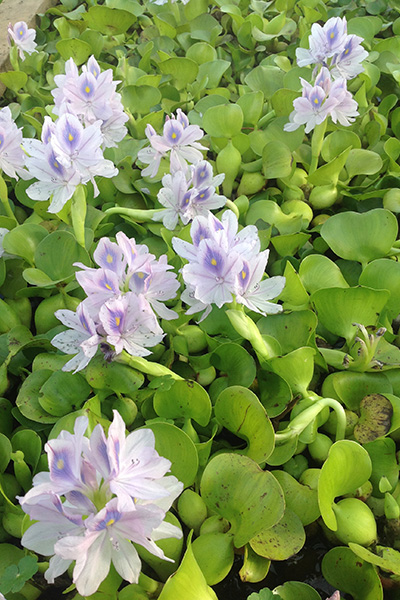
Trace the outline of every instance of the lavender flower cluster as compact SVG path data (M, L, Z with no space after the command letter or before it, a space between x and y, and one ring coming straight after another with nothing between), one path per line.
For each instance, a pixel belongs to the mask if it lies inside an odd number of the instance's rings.
M136 244L134 239L129 239L122 231L116 234L117 244L106 238L101 239L94 253L94 259L99 268L91 268L79 263L74 264L84 269L75 275L88 297L80 304L75 312L68 310L57 310L54 315L70 329L56 335L52 341L53 345L67 354L75 354L64 366L63 370L76 372L84 368L96 353L99 346L118 355L124 350L134 356L145 356L151 353L148 349L163 341L164 334L158 322L156 314L167 320L177 318L177 313L165 306L164 302L175 297L179 284L175 273L168 272L172 268L167 262L167 258L164 254L158 260L148 252L147 246Z
M8 29L8 38L9 42L13 41L18 50L21 60L25 60L25 53L29 54L29 55L36 51L37 45L35 41L36 33L35 29L31 28L28 28L27 24L23 21L21 21L14 24L14 26L9 22Z
M284 131L293 131L304 124L306 134L330 116L335 124L338 120L342 126L349 126L358 114L358 105L347 88L347 80L352 79L364 70L361 63L369 54L361 45L362 38L355 35L348 35L346 18L335 17L328 20L322 28L318 23L313 24L309 38L309 49L298 48L296 51L297 63L301 67L311 64L317 64L313 72L316 76L313 86L301 78L302 90L302 96L293 101L294 110L289 116L289 122L284 127ZM322 66L318 73L318 64Z
M79 184L93 183L95 196L99 193L93 176L99 175L109 178L116 176L118 172L113 163L103 158L103 149L115 146L128 133L124 124L129 117L124 113L120 95L116 91L117 82L112 80L112 69L102 72L98 63L92 55L80 74L77 67L72 59L66 62L65 75L56 75L54 79L57 87L52 92L55 102L53 111L59 118L54 122L46 116L42 131L41 140L24 140L24 146L29 155L25 163L30 176L39 180L27 188L27 194L31 199L41 201L52 199L48 211L54 213L59 212L71 197Z
M207 217L201 216L195 217L191 226L192 245L174 236L172 243L177 254L188 261L181 270L186 287L180 298L191 306L186 313L191 314L206 310L202 318L206 317L212 309L212 303L220 308L225 304L235 301L262 315L281 312L282 307L269 301L281 293L285 284L285 277L278 276L263 280L269 254L268 250L260 251L260 243L256 226L249 225L238 231L238 219L232 211L225 211L220 221L210 212Z
M34 477L32 490L18 499L24 511L35 521L25 532L21 541L23 546L40 554L51 557L45 577L49 583L67 570L74 560L73 581L82 597L92 595L107 575L112 562L120 576L132 583L137 583L141 568L140 558L132 542L141 546L159 558L169 560L155 542L164 538L183 536L179 528L164 521L166 513L184 487L174 476L165 474L170 470L171 461L159 456L154 447L154 434L148 429L136 430L125 437L125 425L118 412L114 410L114 418L109 428L107 439L101 424L95 427L89 439L84 436L88 423L87 417L77 417L73 434L62 431L57 439L50 440L45 447L49 463L49 472L41 472Z

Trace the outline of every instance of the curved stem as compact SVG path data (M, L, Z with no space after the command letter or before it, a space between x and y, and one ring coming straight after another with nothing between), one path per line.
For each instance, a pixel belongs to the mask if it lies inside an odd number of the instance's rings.
M158 363L154 363L145 359L142 357L129 355L126 351L124 351L116 357L115 357L114 361L127 365L143 373L157 377L165 376L169 376L176 380L182 380L183 378L171 370L167 367Z
M337 420L336 436L335 439L337 441L345 438L346 420L346 415L342 406L338 401L331 398L322 398L314 403L299 414L291 421L286 429L275 433L275 440L276 444L281 444L301 434L306 428L318 415L324 408L328 406L336 412Z
M137 222L151 222L154 216L162 213L166 209L136 209L120 207L112 207L104 211L106 215L115 214L124 215L129 217L133 220Z
M322 146L327 125L327 117L324 121L315 127L311 143L312 154L312 158L310 167L309 174L310 175L315 172L318 166L318 162Z

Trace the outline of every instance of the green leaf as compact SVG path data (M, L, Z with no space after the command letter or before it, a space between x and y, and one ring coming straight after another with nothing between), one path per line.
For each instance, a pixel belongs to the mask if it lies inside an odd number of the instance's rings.
M159 600L195 600L218 600L213 590L208 586L205 578L194 556L189 540L188 548L177 571L166 582L159 596Z
M271 600L276 600L276 595L277 593L282 600L321 600L321 598L317 591L309 585L305 583L297 581L288 581L274 589L274 594Z
M21 387L16 400L16 405L25 417L33 421L41 423L50 424L57 422L57 417L51 416L40 406L39 399L40 390L42 386L49 378L52 374L52 371L48 370L40 370L32 373L26 378Z
M193 484L198 470L198 456L196 448L189 436L185 432L171 424L160 422L150 422L146 424L146 428L152 430L155 436L155 448L160 455L171 461L171 472L179 481L183 482L185 488Z
M246 93L239 97L237 103L242 110L244 119L244 125L249 126L255 127L257 123L261 116L264 102L263 92L259 91L254 92Z
M398 575L400 575L400 553L392 548L377 545L375 549L378 554L375 554L366 548L350 541L349 546L352 551L364 561L379 567L384 571Z
M38 245L48 234L47 230L42 226L31 223L26 223L16 227L4 236L3 243L3 247L6 252L24 258L30 265L34 266L34 259L35 251Z
M63 416L80 408L83 403L89 396L91 389L82 376L78 373L73 374L62 371L55 371L50 377L42 386L40 390L39 403L44 410L51 415L58 417Z
M314 254L306 257L300 264L299 273L300 278L306 290L311 294L316 291L323 288L329 288L334 287L339 288L348 288L349 286L342 274L338 266L326 256Z
M42 449L42 442L40 436L34 431L28 429L26 430L18 430L13 436L11 440L13 451L15 452L19 450L23 452L25 462L31 466L33 470L36 468L40 458Z
M274 357L269 361L269 365L272 370L286 381L290 387L293 395L301 394L304 397L308 395L307 391L313 376L314 368L314 356L317 351L313 348L307 346L298 348L284 356Z
M320 322L331 332L346 339L348 343L353 339L356 332L356 327L353 323L359 323L366 326L377 324L379 316L389 297L389 292L386 290L374 290L364 287L358 287L356 288L323 288L313 293L311 297L311 301L315 308Z
M72 264L76 262L82 262L87 265L91 263L87 252L79 244L76 240L73 234L66 231L55 231L44 238L38 245L35 252L35 263L37 268L42 271L54 282L58 282L66 280L75 273L76 269ZM62 252L59 251L62 247Z
M238 344L229 342L220 345L214 350L210 357L210 363L219 371L228 375L228 386L241 385L247 387L252 384L256 376L256 368L254 359L243 347Z
M206 426L209 422L212 408L210 399L207 393L202 386L195 382L190 380L178 380L167 390L158 389L155 394L153 399L154 409L159 416L170 419L185 418L189 418L194 420L202 426Z
M4 434L0 433L0 473L3 473L7 467L11 458L12 446L10 440Z
M28 80L28 76L25 72L17 71L6 72L0 73L0 82L4 84L8 88L12 90L13 92L18 93L21 88L25 86Z
M277 141L273 142L268 142L264 147L262 154L262 171L266 178L270 179L287 177L291 174L293 157L290 150L282 141Z
M282 352L282 354L286 354L300 347L308 345L318 322L315 313L309 310L302 310L289 313L282 313L275 315L268 315L268 317L262 317L257 321L257 325L261 333L274 337L279 340Z
M231 63L226 60L219 59L203 63L199 67L198 78L200 81L207 76L208 80L206 87L209 89L217 88L220 84L221 78L230 66Z
M384 498L384 493L380 492L379 485L380 481L383 476L387 478L391 487L391 492L396 487L399 477L399 469L396 458L396 443L390 438L381 438L364 444L364 448L368 453L370 457L372 465L372 471L370 480L373 486L373 496L377 498Z
M361 400L368 394L379 393L385 394L394 392L392 386L385 373L380 373L336 372L329 375L324 381L322 391L323 395L327 396L331 396L330 390L334 390L335 394L333 397L339 399L349 410L358 411Z
M306 537L301 520L296 514L286 507L285 513L278 523L271 527L264 529L249 541L250 545L255 552L260 555L271 560L286 560L290 557L298 553L304 545Z
M342 153L326 164L320 167L308 177L309 183L315 186L323 186L331 184L336 186L338 182L340 174L345 164L350 152L350 148L346 148Z
M68 39L63 39L57 42L56 47L63 59L67 61L68 59L72 58L77 66L79 66L86 62L89 57L92 53L92 49L89 43L76 38L66 38Z
M233 566L234 556L233 537L228 533L207 533L201 535L194 540L191 547L195 558L205 578L208 585L215 585L224 579L228 574Z
M209 509L227 519L231 524L231 531L234 536L234 547L241 547L261 531L274 525L280 520L284 512L284 504L283 493L275 478L268 471L262 471L254 461L247 457L229 453L216 456L209 462L204 471L200 484L201 494Z
M341 131L335 131L326 136L323 142L321 153L323 159L327 162L334 160L337 156L343 152L348 148L361 148L361 141L359 137L355 132L351 131L339 130Z
M390 316L394 318L400 313L400 263L389 259L378 259L369 263L363 270L359 279L360 285L366 286L375 289L385 289L390 291L391 295L386 305L386 309L390 312Z
M365 174L370 175L379 172L382 167L382 160L378 153L369 150L361 149L352 149L349 154L345 165L350 179L356 175Z
M252 91L262 91L266 100L270 99L276 91L284 87L283 83L284 73L281 69L275 66L269 66L259 65L251 70L246 76L244 80L247 86L249 86Z
M182 89L195 80L198 74L199 67L195 61L185 57L172 57L158 64L160 72L166 75L171 75L174 82L178 89Z
M222 391L218 397L214 408L217 421L224 427L239 437L245 439L248 445L245 449L235 451L240 454L249 457L259 464L265 462L274 449L275 436L273 427L266 413L264 408L254 393L244 387L238 386L231 386Z
M393 412L393 408L391 403L383 394L371 394L364 397L360 404L360 419L356 424L354 430L354 438L361 444L365 444L385 435L390 431Z
M231 138L240 133L242 128L244 119L242 110L238 104L222 104L221 105L210 107L205 113L203 117L203 127L206 132L213 137Z
M364 561L354 554L350 548L344 547L338 547L328 551L323 558L322 563L322 572L324 577L333 587L351 595L354 600L383 600L383 594L382 585L378 574L374 566Z
M115 9L104 6L92 6L83 17L89 28L100 32L109 36L114 36L126 32L133 24L136 20L135 15L125 10Z
M318 499L322 518L329 529L336 531L337 527L337 521L332 506L336 497L354 492L357 488L362 486L369 478L372 472L372 465L371 460L366 450L356 442L348 440L342 440L333 444L330 449L328 457L322 467L318 482Z
M315 521L320 515L317 490L311 488L298 482L295 478L285 471L275 470L273 474L280 484L284 492L286 505L290 510L297 514L304 526L308 525Z
M155 87L148 85L129 85L121 89L122 102L125 108L127 108L133 113L145 114L150 112L151 109L161 101L161 91Z

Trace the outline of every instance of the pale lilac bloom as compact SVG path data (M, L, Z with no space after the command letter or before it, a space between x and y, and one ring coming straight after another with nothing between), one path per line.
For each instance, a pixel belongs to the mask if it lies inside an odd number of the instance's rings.
M281 293L284 283L284 278L276 277L261 282L268 257L268 251L260 252L260 244L255 226L247 226L238 233L238 220L232 211L225 211L221 221L210 213L208 217L199 216L194 219L191 228L192 245L176 237L172 239L172 244L177 254L189 262L182 267L183 278L187 287L181 298L190 306L188 314L203 310L208 314L213 303L220 307L235 300L262 314L280 312L282 308L268 301Z
M8 29L8 35L14 42L19 51L19 55L22 61L25 59L25 52L29 55L36 51L36 47L37 45L35 41L36 33L35 29L28 27L25 21L20 21L13 26L9 22Z
M280 295L285 285L285 277L277 276L271 278L262 280L268 260L269 250L265 250L249 262L243 259L243 264L237 280L236 294L236 301L241 304L245 305L249 309L264 315L278 313L282 311L282 306L268 301Z
M86 531L84 537L71 535L62 538L55 545L55 550L63 559L76 561L73 573L73 580L79 593L84 596L89 596L95 592L108 573L112 563L119 574L126 580L131 583L137 582L140 574L141 562L137 551L130 541L142 546L155 555L165 560L169 560L151 538L153 531L161 525L165 516L165 512L156 506L137 506L129 511L119 511L117 505L117 499L113 498L97 515L90 515L85 522ZM181 532L175 527L175 537L181 537Z
M128 509L132 510L140 499L153 502L163 498L170 498L170 492L167 487L175 488L178 484L181 492L181 484L172 476L165 477L171 466L171 462L164 458L160 457L154 447L155 441L153 431L146 429L135 430L125 437L125 425L118 412L114 410L114 419L109 428L107 440L101 426L97 425L92 433L88 457L112 492L118 496L118 510ZM164 509L169 510L170 504Z
M45 201L51 198L51 202L48 209L49 213L56 213L60 211L66 203L73 195L77 187L81 182L81 175L73 168L65 168L57 159L53 149L50 144L45 145L37 140L33 140L39 143L32 153L32 144L30 148L32 155L27 157L26 162L27 169L31 177L35 177L38 181L32 184L27 188L26 192L29 198L38 201Z
M155 260L155 256L149 252L148 247L143 244L136 244L135 238L129 238L122 232L118 232L116 235L116 240L124 255L127 265L127 278L136 271L141 270L147 262Z
M23 139L22 134L22 129L17 127L13 119L9 107L5 107L0 110L0 168L9 176L16 179L20 176L24 179L29 179L29 175L24 168L26 156L22 148Z
M146 348L154 346L161 342L164 336L163 331L159 325L155 316L148 303L142 296L138 296L132 292L128 292L124 296L114 297L104 303L99 312L99 317L101 324L105 331L107 343L114 347L117 354L125 350L130 354L136 356L146 356L152 353Z
M296 50L297 64L301 67L311 64L318 63L325 64L327 59L341 52L347 39L347 25L346 18L333 17L326 22L323 27L317 23L312 24L311 33L309 40L310 50L299 48Z
M321 124L332 112L332 110L338 102L336 98L327 96L326 91L318 85L313 86L303 79L299 78L303 87L302 96L293 101L294 110L289 116L289 123L284 125L284 131L293 131L302 125L305 125L305 133L309 133L315 126Z
M64 365L62 370L67 371L73 370L76 372L85 368L93 356L95 355L102 338L97 333L96 326L85 305L82 302L77 308L76 312L68 310L58 310L53 314L65 325L71 329L57 334L51 341L56 348L67 354L76 354Z
M338 79L336 78L352 79L365 70L360 63L367 58L368 52L360 45L364 38L354 35L349 35L345 43L343 50L333 58L332 63L333 67L331 71L333 78Z
M353 98L351 93L347 89L347 80L340 78L335 80L332 84L330 92L331 97L337 100L337 104L332 108L330 115L335 124L338 120L341 125L348 126L355 120L355 117L359 115L357 102Z
M114 410L114 418L106 438L102 427L97 424L89 440L84 436L88 423L88 417L78 417L75 422L74 434L64 431L46 444L45 449L49 456L50 473L40 473L34 477L32 490L19 500L22 508L35 521L24 534L21 542L25 547L51 558L45 577L50 584L76 560L72 578L80 594L85 596L93 594L107 575L112 562L120 575L131 583L137 583L141 567L140 559L131 541L144 547L159 558L169 560L154 542L167 537L182 537L181 529L164 522L165 514L184 487L174 476L165 476L171 465L170 461L159 456L154 447L155 441L153 433L147 430L138 430L125 437L125 426L118 412Z
M54 579L65 572L68 568L72 561L71 559L64 559L59 556L56 556L54 546L61 537L69 535L83 535L85 530L82 517L83 515L73 508L69 508L62 503L60 497L50 491L48 495L40 497L35 504L23 503L22 505L25 512L29 514L30 518L36 522L26 530L21 540L21 544L26 548L45 556L51 556L49 566L44 575L46 579L49 583L54 583Z
M164 227L170 230L176 229L179 218L185 226L191 218L187 214L187 209L191 201L194 190L189 190L190 183L187 179L183 171L178 171L173 174L167 174L162 179L162 187L157 196L158 200L165 210L154 216L153 220L157 221L162 220Z
M187 171L188 163L194 163L203 159L201 151L208 149L196 141L203 137L204 133L198 125L189 125L189 121L179 108L176 116L166 117L162 136L158 135L151 126L147 126L146 133L152 148L145 148L139 151L138 158L141 162L150 165L142 171L142 175L154 177L157 173L160 163L161 158L170 152L170 169L171 173L181 170Z
M79 73L78 68L71 57L65 64L65 74L59 74L54 77L54 82L57 86L54 90L50 91L54 98L55 106L53 109L54 114L59 114L60 108L65 101L63 90L64 86L71 80L77 81L79 77Z
M166 255L162 255L158 260L150 260L143 268L143 270L134 272L131 277L129 283L130 289L138 295L142 295L151 306L154 311L163 319L170 320L178 317L176 312L166 307L164 302L174 298L180 286L175 273L167 272L173 268L173 267L167 263L167 259Z

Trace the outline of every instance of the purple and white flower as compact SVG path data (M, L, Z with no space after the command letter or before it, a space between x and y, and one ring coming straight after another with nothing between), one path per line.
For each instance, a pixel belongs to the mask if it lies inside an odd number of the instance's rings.
M179 109L177 109L177 114L166 118L162 136L158 135L152 127L148 125L145 132L151 146L140 150L138 154L138 158L142 163L150 165L142 170L142 176L156 177L160 163L161 158L170 154L170 168L171 174L179 170L187 171L188 163L194 163L204 159L201 151L208 149L196 141L203 137L204 133L198 125L190 125L186 115Z
M232 211L225 211L221 221L210 213L207 219L202 216L195 217L191 227L192 244L175 237L171 240L176 253L189 262L182 267L182 274L187 288L181 298L189 304L188 315L205 309L208 314L213 303L220 308L225 304L236 301L261 314L276 313L282 310L281 306L268 301L279 295L284 287L285 281L284 277L275 277L262 281L268 257L268 251L260 252L260 244L255 226L247 226L238 233L238 220Z
M9 176L18 180L18 176L24 179L29 179L29 175L24 168L25 164L26 156L22 148L23 140L22 133L22 129L18 128L13 119L9 107L5 107L0 110L0 168Z
M35 41L36 33L35 29L30 28L29 29L25 21L19 21L13 26L9 22L8 29L8 34L9 40L13 40L15 44L18 49L21 60L25 60L25 52L29 55L36 51L36 47L37 45Z
M22 544L29 549L50 557L49 566L44 576L50 584L74 562L73 581L82 597L93 594L107 575L112 562L119 575L131 583L137 583L141 568L141 562L133 542L144 547L153 554L165 560L170 560L154 542L167 537L183 537L180 529L164 521L166 512L184 487L173 475L166 475L172 464L156 452L154 434L149 430L138 430L125 437L125 426L119 412L115 411L107 438L100 424L95 427L89 439L84 436L88 423L87 417L77 417L73 434L63 431L57 438L49 441L44 447L49 457L49 473L42 472L34 477L32 490L19 499L22 508L34 522L23 535Z

